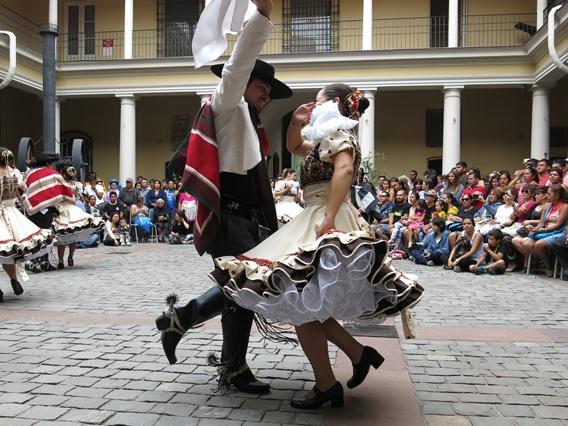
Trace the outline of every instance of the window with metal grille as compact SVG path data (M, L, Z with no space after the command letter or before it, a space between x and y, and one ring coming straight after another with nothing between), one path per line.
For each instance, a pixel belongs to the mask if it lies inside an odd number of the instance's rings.
M325 52L338 50L339 46L339 0L283 0L283 52L294 53Z
M201 12L204 6L204 0L157 0L158 36L158 57L180 57L192 55L191 47L194 31Z

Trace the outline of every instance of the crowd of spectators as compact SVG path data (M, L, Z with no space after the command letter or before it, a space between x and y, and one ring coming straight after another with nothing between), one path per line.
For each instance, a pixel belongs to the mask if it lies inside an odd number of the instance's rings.
M91 174L84 184L82 196L76 204L93 216L103 218L105 222L105 228L101 235L93 234L90 239L81 243L80 247L84 248L96 246L100 240L108 246L129 245L134 237L136 241L145 242L152 240L159 242L169 242L173 244L184 244L192 242L193 226L197 210L197 204L195 198L183 191L179 182L172 180L147 179L139 175L135 183L133 179L126 179L124 187L115 179L110 180L107 187L102 179L98 178L95 174Z
M562 269L568 273L568 173L566 159L552 160L545 159L526 159L521 168L511 174L508 170L493 171L483 177L478 168L460 162L446 175L440 175L428 168L420 179L416 170L411 170L408 175L395 178L379 176L374 186L363 172L353 190L357 197L352 197L378 238L386 240L392 257L409 259L419 264L439 266L458 272L471 272L477 274L502 274L506 272L520 271L553 275L557 260ZM373 194L371 203L367 195Z

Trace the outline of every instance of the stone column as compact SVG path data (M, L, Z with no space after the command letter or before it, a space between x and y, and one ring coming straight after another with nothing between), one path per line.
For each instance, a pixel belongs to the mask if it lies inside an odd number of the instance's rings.
M362 159L366 162L370 160L370 165L374 168L375 152L375 96L376 90L364 90L365 96L369 99L370 105L360 119L359 130L360 141L359 141L362 155Z
M56 152L60 154L61 152L61 135L60 116L60 112L61 104L63 101L59 98L56 97L55 100L55 152Z
M125 0L124 30L124 59L132 59L133 45L133 0Z
M544 12L547 7L547 0L537 0L537 6L536 10L537 20L537 30L541 28L543 26L544 22Z
M460 161L461 112L461 94L462 88L444 88L444 107L443 130L443 140L442 173L446 174L454 167L456 163Z
M373 0L364 0L363 5L363 17L362 40L362 50L372 50L373 48Z
M531 133L531 158L541 159L547 156L550 152L549 135L550 130L549 119L549 88L540 86L535 86L532 90L532 110Z
M459 46L459 0L449 0L448 26L448 47L453 48Z
M121 104L120 131L119 173L120 184L125 184L126 178L136 178L136 99L131 93L130 95L123 95L119 96Z

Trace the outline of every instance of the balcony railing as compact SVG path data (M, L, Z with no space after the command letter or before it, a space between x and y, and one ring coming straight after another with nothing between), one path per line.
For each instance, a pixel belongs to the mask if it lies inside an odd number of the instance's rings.
M276 25L261 54L315 53L324 52L343 52L358 51L362 49L362 20L335 22L320 22L290 26L282 24ZM507 47L524 45L534 33L536 22L536 14L506 14L502 15L470 15L460 17L460 47ZM420 17L416 18L377 19L373 20L373 50L420 49L446 47L448 38L448 17ZM60 34L58 40L58 60L66 62L75 61L99 61L124 59L124 32L99 32L90 34ZM191 42L193 35L193 29L181 30L137 30L133 32L133 59L148 59L182 57L192 57ZM226 55L232 51L236 37L229 37Z
M42 53L42 38L39 32L39 26L31 21L8 8L0 4L0 30L9 31L13 32L16 36L18 47L24 47L38 53Z

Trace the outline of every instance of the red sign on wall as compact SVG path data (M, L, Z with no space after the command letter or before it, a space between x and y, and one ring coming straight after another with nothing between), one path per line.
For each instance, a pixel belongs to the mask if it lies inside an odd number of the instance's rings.
M114 44L114 39L103 39L102 42L102 47L105 48L112 48Z

